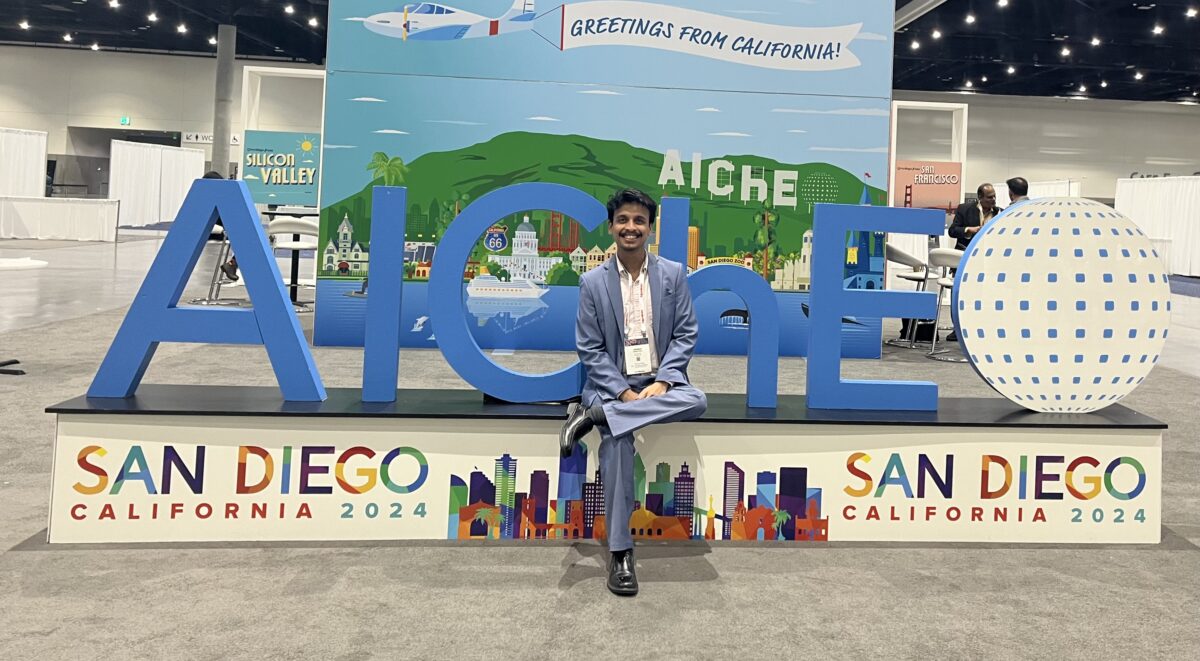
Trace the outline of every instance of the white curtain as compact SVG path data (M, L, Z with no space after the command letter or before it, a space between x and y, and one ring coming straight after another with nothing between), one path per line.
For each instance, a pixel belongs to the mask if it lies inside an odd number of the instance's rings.
M159 222L160 178L162 155L161 146L113 140L111 144L110 178L108 199L120 201L120 226L141 227Z
M1200 277L1200 177L1168 177L1164 178L1123 179L1117 181L1115 204L1117 210L1134 221L1153 243L1169 273Z
M116 237L118 202L113 200L33 197L0 197L0 238L18 238L101 241L114 242Z
M164 147L161 153L161 167L160 194L158 218L165 221L173 220L177 215L183 201L195 180L200 178L204 175L205 155L202 150Z
M109 199L121 201L120 212L122 226L142 227L165 221L173 221L192 183L203 176L205 157L203 150L188 149L113 140L110 173Z
M47 132L0 128L0 196L45 197L47 156Z
M1029 182L1028 197L1032 199L1047 197L1081 197L1081 181L1077 180L1064 179L1060 180ZM996 193L998 207L1005 208L1011 205L1011 200L1008 194L1007 185L1003 182L999 182L994 185Z

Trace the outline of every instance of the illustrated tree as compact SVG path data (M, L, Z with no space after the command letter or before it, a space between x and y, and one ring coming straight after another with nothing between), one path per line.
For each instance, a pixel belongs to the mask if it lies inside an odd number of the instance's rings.
M562 262L556 264L551 268L546 277L546 284L558 286L577 286L580 280L579 274L575 272L570 263L568 257Z
M385 186L394 186L404 183L408 169L400 157L389 157L385 152L375 152L366 169L372 172L375 179L382 179Z
M416 266L416 262L408 262L404 264L404 277L407 279L411 279L414 277Z
M451 192L451 199L443 203L436 220L436 236L443 236L449 226L461 211L461 209L470 201L470 195L456 190Z
M507 282L511 280L511 274L497 262L488 262L488 270L490 274L494 276L499 280Z
M787 511L781 508L780 508L773 511L773 526L775 530L775 535L777 540L781 539L783 526L791 519L791 514Z
M776 229L778 221L778 215L774 212L771 200L765 200L762 204L762 208L758 214L761 224L755 234L755 246L759 254L756 261L761 265L761 274L764 279L770 279L770 269L778 252Z

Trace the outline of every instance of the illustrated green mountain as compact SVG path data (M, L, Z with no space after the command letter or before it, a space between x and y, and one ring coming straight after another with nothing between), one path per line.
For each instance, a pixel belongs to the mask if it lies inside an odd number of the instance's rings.
M822 202L860 204L865 187L858 177L836 166L822 163L791 164L753 155L728 155L717 158L734 163L735 171L716 183L733 185L733 193L720 198L709 194L707 176L711 158L701 162L702 185L694 191L690 186L658 185L664 155L618 141L596 139L584 136L510 132L472 146L452 151L424 154L408 164L402 185L408 188L407 240L435 240L462 207L488 192L512 184L524 182L550 182L573 186L604 202L616 189L636 187L652 195L689 197L692 225L700 228L700 252L711 257L728 256L756 250L755 236L762 224L764 205L751 193L749 201L742 202L743 166L752 167L752 177L773 184L775 170L797 171L793 196L799 198L797 205L773 208L778 220L774 237L777 254L800 253L804 232L812 227L812 204ZM384 184L382 177L367 184L360 192L322 208L322 247L345 215L352 221L355 240L365 244L369 241L372 186ZM612 244L604 226L580 235L584 250L596 245L603 249ZM871 204L885 204L885 191L865 186ZM692 181L691 163L684 160L685 185ZM511 229L521 219L503 219ZM531 214L536 222L547 214Z

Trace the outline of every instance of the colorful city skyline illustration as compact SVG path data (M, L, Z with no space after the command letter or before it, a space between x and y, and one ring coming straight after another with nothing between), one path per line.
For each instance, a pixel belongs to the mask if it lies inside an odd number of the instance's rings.
M697 502L694 476L684 461L672 478L672 465L660 461L648 476L640 455L635 455L634 478L635 508L628 524L636 540L828 541L828 518L822 515L822 489L808 486L808 467L788 467L756 472L754 489L749 491L745 471L734 461L724 461L721 495L707 497L707 502ZM586 479L588 446L581 442L572 456L560 460L555 497L551 498L551 479L547 470L531 471L526 491L517 491L518 459L506 453L496 458L491 476L477 469L466 478L450 474L447 539L605 539L604 485L598 468L590 481Z

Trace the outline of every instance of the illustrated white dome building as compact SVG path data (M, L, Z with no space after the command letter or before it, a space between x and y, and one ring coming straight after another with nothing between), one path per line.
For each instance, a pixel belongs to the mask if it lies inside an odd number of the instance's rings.
M490 261L494 262L506 270L511 278L522 278L537 282L544 282L548 272L557 264L562 262L560 258L539 256L537 232L535 228L529 221L529 217L525 216L522 223L517 228L513 241L511 255L505 256L501 255L491 256Z

